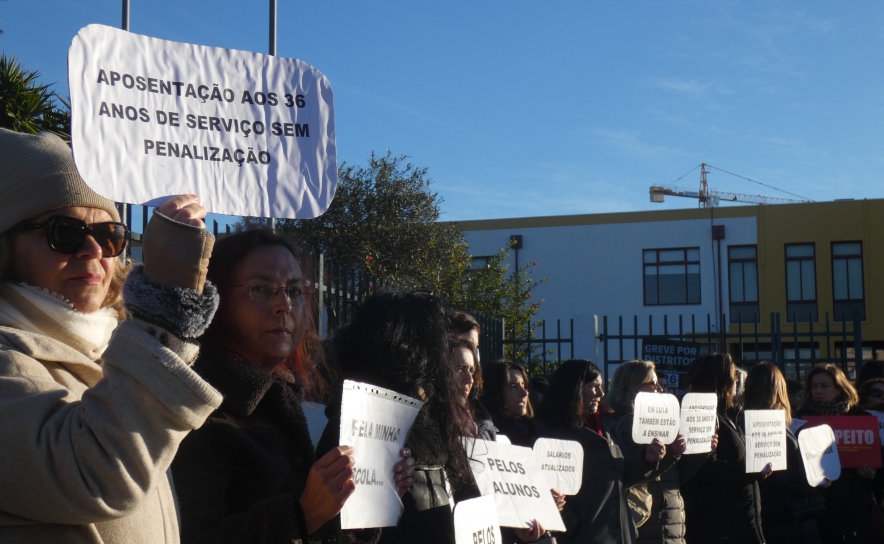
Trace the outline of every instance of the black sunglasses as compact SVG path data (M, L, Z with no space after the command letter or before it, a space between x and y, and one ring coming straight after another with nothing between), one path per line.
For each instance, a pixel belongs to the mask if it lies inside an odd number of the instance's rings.
M47 241L51 249L66 254L73 254L80 250L87 236L91 236L101 248L103 258L117 257L124 251L130 239L130 231L123 223L113 222L102 222L89 225L81 220L66 216L53 216L46 221L42 223L19 224L12 231L21 231L41 229L45 229L47 234Z

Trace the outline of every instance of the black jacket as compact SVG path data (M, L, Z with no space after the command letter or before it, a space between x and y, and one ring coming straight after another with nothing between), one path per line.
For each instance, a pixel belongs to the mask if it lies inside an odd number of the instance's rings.
M603 436L585 427L575 431L564 427L554 427L544 432L548 438L578 441L584 449L583 483L577 495L568 498L562 516L567 532L557 536L559 542L569 542L611 544L634 544L636 540L636 530L627 501L626 490L631 486L644 482L655 476L655 471L659 470L659 465L649 465L642 459L626 459L616 431L616 418L609 416L602 416Z
M759 482L763 513L763 531L767 544L822 544L816 520L812 518L796 522L792 516L792 510L789 505L799 500L811 498L814 494L819 496L820 492L808 485L803 461L799 449L797 439L791 431L787 429L787 470L774 472L766 479Z
M210 416L201 428L193 431L184 439L172 464L173 477L181 512L181 538L183 543L238 543L287 544L308 542L299 500L315 457L302 407L303 389L299 383L278 378L220 349L206 346L192 368L225 396L221 407ZM311 537L310 542L339 542L343 537L334 529L326 526Z
M643 484L652 498L652 506L650 517L637 531L639 544L684 544L685 526L684 504L679 490L678 473L678 458L668 446L666 454L660 462L654 478ZM624 446L624 450L628 460L643 459L647 446L643 444L637 444L632 440L633 412L625 409L617 412L618 418L617 433Z
M763 544L761 520L761 504L758 485L760 474L746 473L745 460L745 448L742 426L720 403L718 414L718 433L719 441L717 450L709 454L698 471L682 490L686 509L686 541L690 544L709 544L719 542L747 544Z

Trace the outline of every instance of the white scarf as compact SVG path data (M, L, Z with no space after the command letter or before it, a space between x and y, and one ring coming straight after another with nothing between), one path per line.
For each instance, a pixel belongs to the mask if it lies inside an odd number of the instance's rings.
M87 314L77 311L69 301L60 295L51 293L46 289L4 281L0 287L0 325L47 336L74 348L93 360L97 360L106 349L112 334L118 324L117 312L110 308L103 308Z

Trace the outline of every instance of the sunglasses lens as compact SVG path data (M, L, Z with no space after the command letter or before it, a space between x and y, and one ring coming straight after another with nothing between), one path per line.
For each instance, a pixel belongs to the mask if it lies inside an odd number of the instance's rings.
M74 253L81 247L86 235L88 227L84 222L71 218L62 218L51 222L49 236L49 241L52 248L57 251L68 254Z
M93 236L102 249L103 257L112 257L121 254L125 247L128 237L127 235L128 231L124 226L112 223L104 223L93 226Z

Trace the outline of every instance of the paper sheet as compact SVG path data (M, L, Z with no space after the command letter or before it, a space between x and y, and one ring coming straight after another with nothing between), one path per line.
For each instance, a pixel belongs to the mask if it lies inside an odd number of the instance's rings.
M826 478L833 481L839 478L841 473L841 466L834 431L827 425L823 424L818 426L802 430L798 436L799 448L803 461L808 482L813 488L824 482Z
M717 408L718 400L716 393L688 393L682 398L681 409L681 420L680 431L685 436L687 443L685 454L707 453L711 451L711 441L716 429Z
M581 443L574 441L541 438L536 440L533 449L535 457L540 465L541 470L546 477L550 487L565 495L576 495L582 485L584 453Z
M745 447L746 473L760 473L766 464L771 463L774 471L786 470L787 466L785 411L774 409L772 410L745 410Z
M634 442L638 444L650 444L654 438L658 438L665 444L671 444L675 439L679 431L680 421L680 409L678 400L675 395L641 392L636 396L635 403L632 436Z
M502 540L496 507L492 496L488 495L458 503L454 510L455 544L501 544Z

